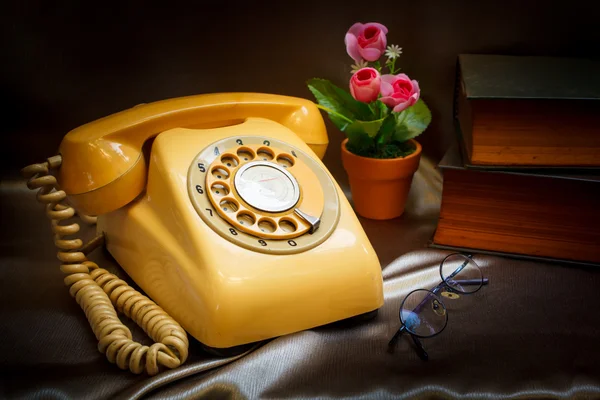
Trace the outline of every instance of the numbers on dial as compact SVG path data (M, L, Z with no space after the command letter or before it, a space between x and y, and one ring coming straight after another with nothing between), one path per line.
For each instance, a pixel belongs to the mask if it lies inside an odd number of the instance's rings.
M214 155L216 155L216 156L220 154L219 148L217 147L215 147L214 150Z
M234 228L230 228L229 230L230 232L233 236L237 236L238 234L238 233Z
M201 185L196 185L196 189L199 194L203 194L204 192L204 191Z
M291 153L293 156L297 158L298 157L294 150L292 150Z
M258 240L258 243L262 246L267 246L267 244L264 240L260 239L262 240Z
M241 139L237 139L236 142L238 145L243 145L243 141Z
M206 212L207 210L208 212L211 217L213 216L213 212L212 209L208 208L206 208Z
M264 140L263 143L264 145L269 146L270 146L270 141L268 140Z
M198 167L201 173L202 171L203 173L206 172L205 165L202 163L198 163Z
M297 246L297 243L293 240L288 240L288 244L293 247Z

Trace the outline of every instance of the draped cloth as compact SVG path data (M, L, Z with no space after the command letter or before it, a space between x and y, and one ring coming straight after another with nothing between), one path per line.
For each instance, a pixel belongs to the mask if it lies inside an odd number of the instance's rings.
M413 289L434 287L440 280L439 263L448 252L428 249L426 245L435 228L441 197L442 178L430 160L424 157L414 180L406 212L401 218L388 221L360 220L379 257L383 270L385 303L374 320L356 324L338 323L273 339L236 358L220 359L204 353L197 342L191 339L189 360L181 367L152 377L136 376L109 363L97 349L96 340L82 312L63 285L48 223L41 208L22 181L5 181L0 186L2 250L0 268L0 397L5 398L193 398L507 398L600 398L600 315L599 306L600 270L479 255L473 256L490 283L475 294L452 299L443 298L449 316L447 328L438 336L421 340L430 358L428 362L420 361L407 334L402 337L393 355L387 352L387 343L399 326L398 310L403 297ZM345 174L334 149L325 161L345 192L350 195ZM90 257L99 264L131 282L106 251L98 250ZM128 321L135 338L143 341L143 333Z

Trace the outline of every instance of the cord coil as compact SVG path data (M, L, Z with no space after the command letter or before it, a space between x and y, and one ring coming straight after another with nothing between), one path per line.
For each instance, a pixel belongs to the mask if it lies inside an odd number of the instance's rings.
M76 234L80 229L79 223L61 224L62 221L72 218L75 214L75 209L66 203L66 193L59 188L56 178L49 171L58 168L62 162L61 156L53 156L44 163L30 165L22 170L22 174L28 179L27 185L30 190L38 189L37 200L46 205L46 214L51 221L55 244L58 249L57 257L62 263L60 269L65 274L64 283L84 312L99 343L98 348L100 352L105 353L108 360L122 369L128 369L136 375L144 371L151 376L157 374L161 366L174 369L184 363L187 357L189 343L185 330L162 309L147 297L138 292L124 281L87 259L82 249L83 243L81 239L68 239L64 237ZM116 310L123 313L138 324L155 343L149 347L132 340L132 332L120 321ZM79 216L87 222L95 222L95 217Z

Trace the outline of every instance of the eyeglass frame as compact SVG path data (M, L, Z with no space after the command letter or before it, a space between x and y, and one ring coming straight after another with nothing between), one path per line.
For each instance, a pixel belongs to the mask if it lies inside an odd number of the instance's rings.
M399 317L401 325L388 344L388 351L392 354L401 335L406 331L411 337L415 345L415 349L422 360L427 361L428 355L419 339L431 338L436 336L445 330L448 322L448 314L445 312L446 319L443 327L437 332L431 335L425 336L414 333L409 330L402 318L402 312L404 304L409 297L414 293L418 291L426 291L430 293L417 305L413 311L423 306L429 297L433 296L442 306L446 311L446 306L437 294L441 288L446 287L449 292L467 295L473 294L479 291L483 286L488 284L489 280L482 275L480 287L472 292L462 292L455 289L446 282L446 279L450 279L460 273L468 264L471 260L479 270L479 265L473 259L473 254L465 255L461 253L451 253L444 258L440 263L439 271L442 281L431 290L425 289L416 289L407 294L404 298L399 309ZM446 278L443 277L442 268L445 261L449 258L458 255L468 258L465 262ZM480 280L468 279L459 281L463 284L475 284Z

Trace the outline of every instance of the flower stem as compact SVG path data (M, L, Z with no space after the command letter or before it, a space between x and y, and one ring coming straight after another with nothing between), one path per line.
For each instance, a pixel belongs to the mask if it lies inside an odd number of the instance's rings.
M316 106L320 109L321 109L328 113L336 116L348 122L348 123L352 123L355 122L345 116L334 111L319 104L316 104Z
M374 102L368 103L369 108L373 115L375 119L377 119L381 118L381 114L380 109L377 105L376 101L372 101Z

